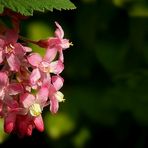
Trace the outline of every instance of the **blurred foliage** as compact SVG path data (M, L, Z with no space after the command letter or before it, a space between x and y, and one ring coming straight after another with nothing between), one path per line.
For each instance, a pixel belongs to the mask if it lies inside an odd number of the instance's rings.
M73 138L73 142L75 146L75 147L80 148L84 147L84 145L89 138L90 140L90 133L88 129L89 128L82 128L78 134Z
M117 6L122 7L126 7L128 10L130 16L140 16L138 17L148 16L148 4L147 0L113 0L113 3Z
M75 124L73 120L67 115L69 114L64 113L60 113L54 116L49 115L49 113L47 113L45 117L45 126L47 129L46 128L47 133L51 138L56 139L57 139L66 134L74 130Z
M64 29L65 33L65 37L70 39L75 44L69 49L64 51L65 59L65 69L62 75L66 81L62 91L65 94L66 102L60 104L59 114L55 115L49 115L49 109L45 115L45 134L40 136L44 137L48 147L57 148L81 148L105 148L103 147L114 148L144 148L148 147L148 91L148 16L148 0L73 0L78 9L71 11L66 11L42 14L36 13L33 19L28 22L24 22L23 26L24 34L30 38L36 40L50 36L53 34L54 26L54 21L58 21ZM33 47L34 50L40 51L43 50Z
M46 39L50 36L53 36L53 32L51 28L52 27L48 27L50 26L44 22L39 21L41 22L36 21L38 22L31 22L28 24L27 33L28 38L35 41L39 41L41 39ZM34 51L38 52L42 55L44 55L45 51L44 49L34 44L32 44L30 43L29 45L33 50Z
M8 135L4 132L3 127L3 119L0 119L0 144L1 144L7 139Z

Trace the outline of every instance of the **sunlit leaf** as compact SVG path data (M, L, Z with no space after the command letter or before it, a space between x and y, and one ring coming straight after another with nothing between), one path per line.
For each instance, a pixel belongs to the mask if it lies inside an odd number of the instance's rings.
M45 12L43 11L48 10L53 11L53 9L59 9L57 10L66 9L74 9L75 7L73 3L72 3L68 0L55 0L57 1L53 0L20 0L22 1L18 0L1 0L0 3L0 13L2 13L4 8L8 8L14 10L12 11L18 12L22 14L27 16L29 15L33 15L33 11L38 11Z
M57 115L53 116L48 114L50 113L47 113L45 117L45 128L47 133L51 138L56 139L60 138L65 135L73 131L75 127L75 122L73 120L68 114L64 113L58 113Z

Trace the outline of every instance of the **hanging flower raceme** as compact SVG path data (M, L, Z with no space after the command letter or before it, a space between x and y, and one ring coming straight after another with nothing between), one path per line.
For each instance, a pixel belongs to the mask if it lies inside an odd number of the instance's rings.
M64 96L60 89L62 88L64 80L60 75L64 68L63 50L69 48L70 44L68 39L63 39L64 35L64 32L61 26L56 22L55 37L50 37L46 40L34 41L23 39L18 35L19 29L15 18L15 25L14 29L9 29L5 28L5 31L0 36L0 117L4 119L4 131L8 133L14 132L19 134L20 136L31 135L34 128L40 131L44 131L44 123L42 117L42 113L45 107L49 106L49 111L53 114L57 113L59 106L59 102L64 102ZM24 44L20 43L18 39L23 40L23 42L30 42L42 47L45 48L45 54L43 57L38 53L34 53L30 47L24 46Z

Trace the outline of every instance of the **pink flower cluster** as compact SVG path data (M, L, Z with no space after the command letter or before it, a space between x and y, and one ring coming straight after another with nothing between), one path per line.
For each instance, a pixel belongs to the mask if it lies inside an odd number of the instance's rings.
M60 75L64 68L63 50L69 48L70 45L69 40L63 38L64 34L63 30L60 25L56 22L56 26L55 37L51 37L46 40L41 40L35 43L39 46L45 48L45 54L43 57L38 53L32 52L32 49L19 42L19 36L17 31L8 28L4 34L0 36L0 115L4 120L4 132L9 133L14 132L19 134L20 136L31 135L34 128L38 129L40 131L44 131L44 125L42 117L42 112L45 106L50 106L51 113L57 113L59 106L59 102L64 101L64 96L60 90L63 85L63 79Z

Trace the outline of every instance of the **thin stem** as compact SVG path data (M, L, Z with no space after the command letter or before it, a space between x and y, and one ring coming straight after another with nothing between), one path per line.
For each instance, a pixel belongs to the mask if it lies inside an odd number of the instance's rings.
M37 45L38 43L38 41L33 41L22 36L19 36L19 39L24 41L28 43L32 43Z

